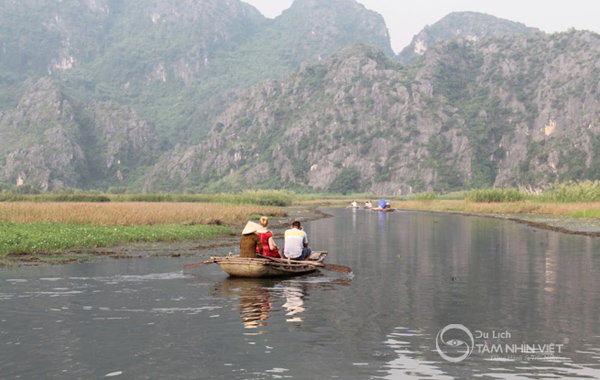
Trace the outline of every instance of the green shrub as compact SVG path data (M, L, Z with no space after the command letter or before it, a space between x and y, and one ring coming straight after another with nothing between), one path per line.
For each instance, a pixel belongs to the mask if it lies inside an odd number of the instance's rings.
M488 188L483 188L481 189L473 189L465 192L465 200L472 202L486 203L503 202L515 202L524 200L527 198L526 194L521 191L517 189L510 189Z
M549 190L533 198L536 200L542 202L566 203L589 202L596 202L600 201L600 181L591 181L578 182L573 182L557 183L550 185Z
M428 192L416 194L416 199L419 201L423 202L432 201L438 198L435 192L431 191L429 192Z

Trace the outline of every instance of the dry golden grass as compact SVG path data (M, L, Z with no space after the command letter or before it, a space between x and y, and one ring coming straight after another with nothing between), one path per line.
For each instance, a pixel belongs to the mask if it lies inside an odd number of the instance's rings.
M533 214L560 215L565 215L579 211L600 211L600 203L570 203L566 204L546 203L537 203L529 201L498 203L479 203L469 202L462 200L436 200L427 202L417 201L412 201L394 202L392 206L399 209L403 209L433 211L446 211L476 213L493 213L516 214L522 213Z
M201 224L243 225L251 215L285 216L287 212L277 207L246 205L238 205L206 203L127 202L109 203L40 203L19 202L15 203L0 203L0 221L6 221L18 223L48 222L103 225L101 226L116 225L126 226L133 225L164 225L173 224L178 225Z

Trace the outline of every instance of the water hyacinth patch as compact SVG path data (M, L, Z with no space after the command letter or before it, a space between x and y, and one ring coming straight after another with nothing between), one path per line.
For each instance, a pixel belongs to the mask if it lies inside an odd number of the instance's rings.
M171 225L117 226L103 226L87 224L78 225L74 224L50 223L22 223L0 222L0 256L6 256L10 254L29 253L49 253L60 252L70 249L90 247L109 247L116 244L142 241L147 242L155 242L211 238L234 232L228 227L213 225Z

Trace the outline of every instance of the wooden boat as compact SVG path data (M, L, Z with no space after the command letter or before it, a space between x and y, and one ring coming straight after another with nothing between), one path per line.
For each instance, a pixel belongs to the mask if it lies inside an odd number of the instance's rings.
M385 208L375 207L377 208L372 208L373 211L390 212L395 211L395 209L393 208Z
M308 261L291 261L289 264L286 259L266 258L245 258L231 255L223 257L211 257L210 261L218 264L223 271L233 277L259 278L266 277L291 276L305 274L313 272L323 266L322 262L327 255L327 251L313 251Z

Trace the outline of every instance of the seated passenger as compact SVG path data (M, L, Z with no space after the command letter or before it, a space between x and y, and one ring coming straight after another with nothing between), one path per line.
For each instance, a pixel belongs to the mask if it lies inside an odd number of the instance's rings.
M262 245L263 250L262 255L268 257L280 258L281 256L278 248L274 241L273 237L273 233L267 229L268 223L268 218L264 215L260 220L261 229L258 230L257 233L260 238ZM258 247L257 250L258 253Z
M262 227L259 224L249 221L242 232L242 236L240 244L240 257L252 258L256 258L258 251L262 256L263 248L260 238L256 232Z
M290 229L285 232L285 236L283 258L294 260L305 260L311 255L312 251L308 244L307 234L304 232L300 222L298 221L294 221Z

